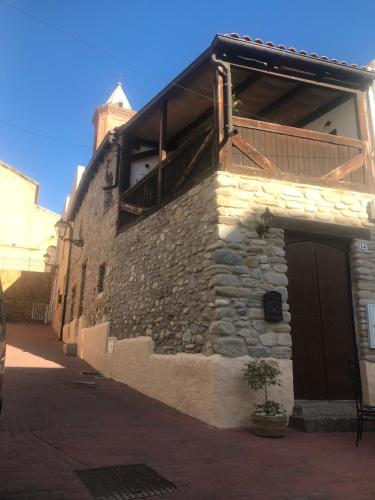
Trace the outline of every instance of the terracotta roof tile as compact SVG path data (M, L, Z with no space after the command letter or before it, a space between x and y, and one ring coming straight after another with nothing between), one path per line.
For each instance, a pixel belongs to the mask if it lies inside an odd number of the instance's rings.
M274 42L270 41L265 42L259 38L254 39L248 35L240 36L238 33L224 34L223 36L240 40L253 44L262 45L268 47L280 49L280 50L303 56L310 58L318 59L325 62L329 62L335 64L364 70L374 72L375 70L367 66L361 66L361 67L356 64L350 64L345 61L340 61L334 58L330 58L324 55L320 56L314 52L310 53L303 49L298 51L296 48L292 47L287 48L285 45L281 44L276 45Z

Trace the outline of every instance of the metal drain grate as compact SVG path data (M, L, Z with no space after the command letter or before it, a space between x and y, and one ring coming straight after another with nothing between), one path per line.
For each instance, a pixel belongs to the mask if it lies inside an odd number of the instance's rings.
M146 464L131 464L90 469L76 470L76 474L97 500L128 500L137 499L176 492L178 489L175 485L164 478L157 472Z
M80 375L84 377L102 378L103 378L103 375L101 373L97 372L84 371L80 371Z

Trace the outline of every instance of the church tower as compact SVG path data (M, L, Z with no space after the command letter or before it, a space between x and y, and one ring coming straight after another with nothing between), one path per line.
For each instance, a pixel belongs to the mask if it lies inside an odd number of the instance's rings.
M95 112L93 119L93 123L95 131L94 140L94 151L99 147L107 132L117 127L126 123L136 113L131 108L130 104L123 90L120 81L104 105L98 107Z

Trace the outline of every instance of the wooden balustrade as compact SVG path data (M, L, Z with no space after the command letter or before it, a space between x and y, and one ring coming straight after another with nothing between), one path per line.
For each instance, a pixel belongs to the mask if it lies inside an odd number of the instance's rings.
M360 190L364 190L369 179L368 148L365 141L307 130L238 117L233 117L233 123L239 133L231 139L231 148L230 163L226 165L229 170L292 180L317 184L346 186L349 190L361 186Z
M126 225L153 210L189 186L199 176L214 168L214 162L212 149L213 141L213 128L210 121L195 131L175 150L169 153L166 158L160 165L161 169L156 167L132 187L120 194L120 226Z

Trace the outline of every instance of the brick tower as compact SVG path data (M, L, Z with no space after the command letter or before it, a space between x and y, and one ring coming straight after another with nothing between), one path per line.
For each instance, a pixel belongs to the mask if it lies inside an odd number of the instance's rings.
M93 124L95 129L94 142L94 151L98 148L108 131L126 123L136 113L131 108L130 104L123 90L120 81L104 105L98 107L95 112L93 119Z

